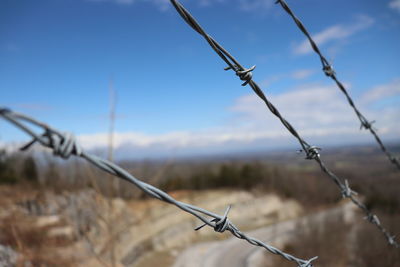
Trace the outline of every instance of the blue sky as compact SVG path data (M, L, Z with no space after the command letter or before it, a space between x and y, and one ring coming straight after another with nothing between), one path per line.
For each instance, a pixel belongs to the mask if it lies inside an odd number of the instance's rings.
M109 86L111 78L117 95L116 145L121 154L137 157L145 156L213 153L284 147L297 149L298 145L252 93L249 87L240 86L241 82L233 73L223 71L224 64L201 37L186 25L167 0L0 0L0 93L1 105L29 114L64 131L72 131L88 149L106 146L107 141L109 98ZM245 66L257 65L253 77L278 108L309 142L319 145L373 142L372 137L359 130L359 124L343 96L330 80L323 75L318 57L312 52L304 37L281 7L270 0L205 0L195 1L187 0L182 2L209 34L217 40ZM345 82L360 109L372 120L377 119L376 126L387 142L399 140L400 126L398 117L400 109L400 0L377 1L371 0L347 1L289 0L288 3L310 31L326 56L333 64L340 79ZM27 140L26 136L0 120L0 145Z

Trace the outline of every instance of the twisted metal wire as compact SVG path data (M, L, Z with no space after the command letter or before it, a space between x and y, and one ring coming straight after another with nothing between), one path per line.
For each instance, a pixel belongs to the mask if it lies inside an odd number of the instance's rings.
M330 77L336 84L345 96L349 104L352 108L361 123L360 129L364 128L364 129L369 131L374 137L376 141L379 145L381 149L386 155L390 162L396 166L399 171L400 169L400 163L399 159L392 155L392 153L386 148L378 134L376 129L371 125L376 121L369 121L359 110L356 106L353 100L349 94L343 83L338 80L336 73L333 67L323 55L315 42L309 33L304 25L297 17L290 8L287 3L283 0L277 0L276 3L281 5L284 10L290 15L298 27L304 34L307 38L311 46L314 51L319 57L322 65L322 69L326 76Z
M32 137L32 140L21 148L23 151L27 149L37 142L53 151L54 155L66 159L73 155L84 159L104 171L117 177L125 180L133 184L147 194L160 200L176 206L180 209L191 214L203 222L203 224L194 230L198 230L206 226L210 226L217 232L221 233L228 231L237 238L245 240L252 245L262 247L274 254L279 255L290 261L294 262L300 267L312 267L312 262L318 257L314 257L308 260L299 259L259 240L248 236L237 228L228 218L228 213L231 207L228 207L223 216L214 213L199 207L176 200L163 191L136 178L126 171L117 165L109 161L88 153L84 151L78 143L73 135L68 133L63 133L53 128L26 115L14 112L9 109L0 107L0 116L6 120L13 124ZM27 126L26 122L43 129L44 133L40 135ZM214 218L209 220L206 216Z
M304 151L306 155L306 159L315 160L319 165L322 171L337 185L340 190L342 197L350 199L358 208L364 212L366 216L365 218L379 229L387 240L389 244L399 249L399 244L395 241L395 237L388 232L380 223L378 217L374 214L361 202L355 197L356 193L350 188L346 179L344 183L340 178L327 168L325 164L322 160L319 151L322 150L318 147L310 145L305 141L291 124L281 115L279 111L267 98L257 83L252 80L252 72L250 72L256 68L254 66L248 69L245 68L228 52L216 41L209 35L205 32L192 15L176 0L170 0L170 1L180 15L190 27L191 27L198 33L203 36L216 53L229 65L224 70L233 70L240 79L245 82L241 86L249 85L253 90L264 102L270 111L272 113L279 119L286 128L299 142L302 148L300 151Z

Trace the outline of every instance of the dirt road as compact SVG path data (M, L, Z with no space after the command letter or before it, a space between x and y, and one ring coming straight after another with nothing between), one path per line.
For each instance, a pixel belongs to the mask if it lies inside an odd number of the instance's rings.
M223 241L203 243L196 244L183 251L177 258L173 267L262 267L266 267L266 263L271 262L274 257L279 257L266 252L264 249L255 247L242 240L235 238L230 238ZM323 221L329 218L341 216L347 221L351 221L354 214L353 204L347 203L337 207L326 210L300 218L287 221L265 227L249 232L248 235L255 237L271 245L281 248L290 241L291 237L298 227L305 224L316 225L323 228Z

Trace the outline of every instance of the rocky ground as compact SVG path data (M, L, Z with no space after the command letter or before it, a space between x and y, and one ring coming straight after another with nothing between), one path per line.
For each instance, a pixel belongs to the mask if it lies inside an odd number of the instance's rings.
M208 227L198 231L192 230L201 223L198 220L175 207L153 199L125 201L121 199L106 199L91 189L72 192L57 193L38 189L7 187L2 186L0 190L1 199L0 204L0 266L153 266L172 266L182 251L195 243L207 241L212 242L230 237L229 233L218 234ZM284 221L296 218L302 214L302 209L299 204L291 200L283 200L275 195L256 196L246 191L217 190L196 192L182 191L171 193L174 197L182 201L197 205L221 215L229 204L233 206L229 216L230 220L240 228L247 231L270 225L280 221Z

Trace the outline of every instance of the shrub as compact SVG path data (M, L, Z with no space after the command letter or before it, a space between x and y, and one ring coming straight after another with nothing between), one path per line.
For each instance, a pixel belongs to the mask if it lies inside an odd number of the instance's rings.
M14 184L17 182L17 178L15 172L11 166L12 160L11 158L7 156L6 152L3 150L1 150L0 153L0 183L7 184Z
M37 167L35 162L32 156L27 156L24 161L23 163L22 176L24 179L25 180L36 183L38 182L38 176Z

